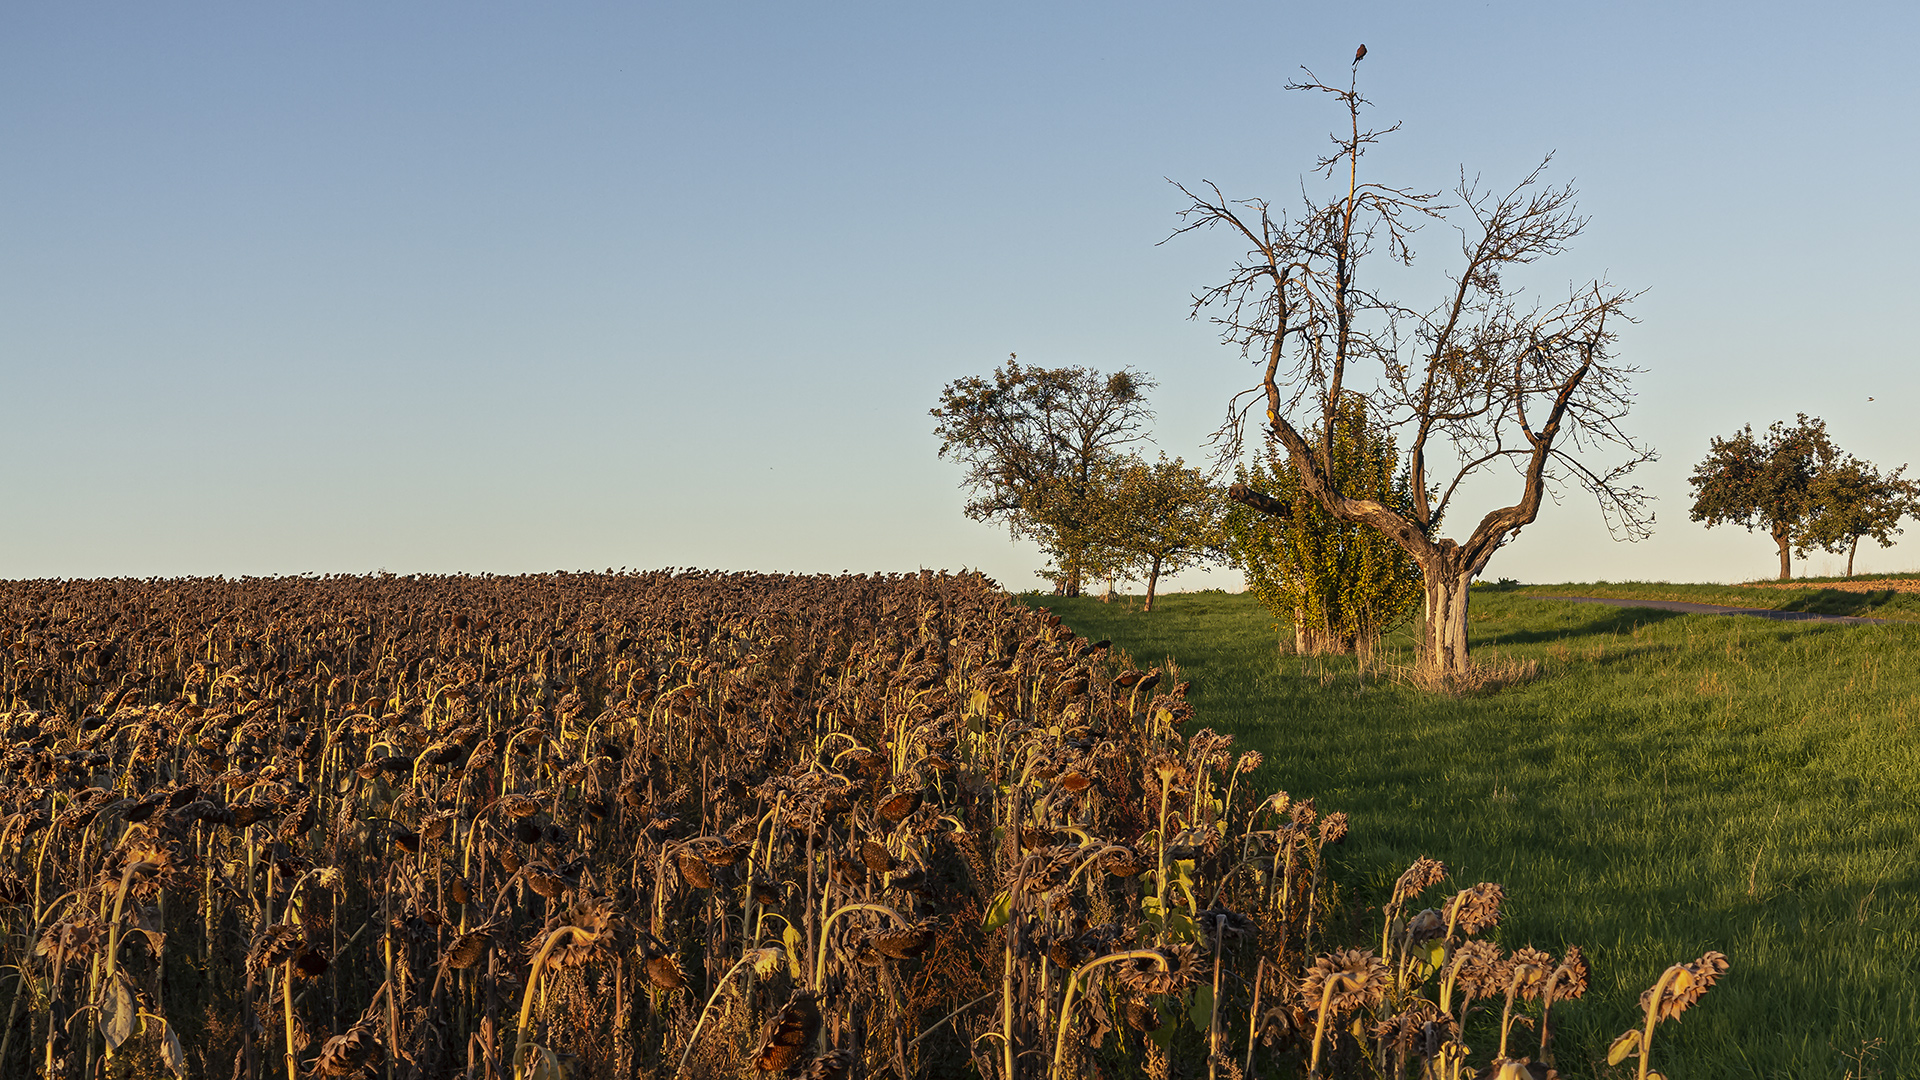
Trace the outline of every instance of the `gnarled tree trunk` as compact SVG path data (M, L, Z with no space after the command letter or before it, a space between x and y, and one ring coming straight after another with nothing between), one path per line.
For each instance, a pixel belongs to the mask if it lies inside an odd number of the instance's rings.
M1427 559L1420 560L1425 596L1423 627L1418 667L1422 671L1450 682L1471 672L1468 631L1469 591L1473 573L1458 557L1458 549L1440 549Z
M1776 542L1780 562L1778 580L1786 581L1791 579L1791 536L1785 527L1776 526L1771 535Z

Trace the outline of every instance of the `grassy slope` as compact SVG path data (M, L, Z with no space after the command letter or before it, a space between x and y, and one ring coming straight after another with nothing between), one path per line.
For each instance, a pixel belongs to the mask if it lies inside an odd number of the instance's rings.
M1811 625L1568 604L1476 589L1471 617L1479 654L1539 659L1542 678L1491 696L1453 701L1357 675L1353 660L1279 656L1273 619L1248 595L1176 594L1150 615L1095 601L1034 598L1088 637L1109 637L1147 664L1174 656L1193 683L1198 723L1233 732L1268 756L1257 780L1354 815L1339 877L1357 908L1379 903L1395 875L1421 853L1444 859L1460 884L1500 880L1510 892L1504 943L1586 947L1595 968L1589 997L1566 1008L1561 1065L1570 1076L1603 1075L1606 1042L1634 1022L1636 999L1666 965L1718 948L1734 963L1726 982L1656 1038L1655 1066L1680 1077L1843 1077L1864 1041L1887 1040L1867 1061L1883 1075L1920 1077L1920 920L1916 825L1920 823L1920 632L1912 627ZM1411 634L1403 629L1381 651L1388 664L1411 662Z
M1819 587L1817 582L1805 582L1809 587L1788 589L1734 585L1635 582L1621 583L1600 582L1521 586L1520 591L1533 596L1563 595L1628 599L1665 600L1913 621L1920 621L1920 594L1895 592L1891 590L1863 593ZM1910 579L1916 575L1898 575ZM1864 574L1855 580L1867 580Z

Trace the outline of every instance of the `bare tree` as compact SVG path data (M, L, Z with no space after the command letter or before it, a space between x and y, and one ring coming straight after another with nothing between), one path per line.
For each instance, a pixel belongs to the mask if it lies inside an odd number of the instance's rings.
M1307 494L1337 519L1375 527L1406 550L1421 569L1426 599L1419 670L1445 684L1471 672L1467 629L1468 587L1498 549L1536 519L1544 497L1571 482L1599 499L1610 530L1631 540L1647 536L1653 520L1644 491L1625 482L1630 471L1654 455L1620 427L1631 403L1630 368L1614 359L1616 333L1632 295L1599 280L1573 287L1562 301L1536 301L1506 280L1507 273L1562 251L1584 228L1571 188L1544 184L1548 159L1508 190L1489 189L1463 172L1451 206L1428 192L1360 180L1359 165L1369 148L1398 127L1363 129L1359 120L1368 103L1355 87L1331 87L1310 73L1288 89L1328 94L1345 106L1351 123L1313 170L1327 182L1346 172L1347 186L1322 200L1304 192L1298 217L1275 211L1266 200L1229 201L1214 184L1177 185L1189 201L1176 234L1223 227L1251 245L1225 281L1193 297L1195 318L1206 314L1263 369L1261 384L1233 398L1221 435L1223 458L1239 459L1247 413L1264 401L1268 434L1283 447ZM1410 513L1344 490L1332 467L1338 402L1347 391L1361 394L1373 420L1403 437L1414 505ZM1439 302L1419 309L1387 298L1359 270L1383 260L1412 264L1412 235L1434 221L1456 226L1460 255ZM1518 480L1518 499L1485 512L1463 540L1438 535L1439 522L1470 477L1509 467ZM1231 497L1263 513L1285 512L1283 501L1238 485Z

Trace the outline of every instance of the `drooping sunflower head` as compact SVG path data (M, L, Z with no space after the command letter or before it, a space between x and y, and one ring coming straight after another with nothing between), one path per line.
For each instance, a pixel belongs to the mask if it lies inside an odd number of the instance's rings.
M1588 965L1579 946L1570 946L1552 977L1549 988L1555 1000L1577 999L1583 996L1587 988L1589 975Z
M1310 1010L1319 1011L1324 998L1331 1015L1378 1003L1389 981L1389 965L1370 950L1353 949L1322 956L1316 961L1301 984L1299 993L1303 1005Z
M1416 897L1446 876L1446 867L1439 861L1421 855L1397 880L1394 887L1391 903L1396 906Z
M1654 988L1642 993L1640 1000L1641 1009L1646 1010L1652 1003L1656 1022L1678 1016L1703 996L1729 967L1726 957L1717 951L1710 951L1690 964L1675 965L1664 978L1660 1001L1651 1003Z
M1550 954L1528 945L1515 950L1507 964L1508 984L1520 999L1528 1001L1537 1000L1556 967Z
M1120 982L1142 995L1179 993L1198 977L1200 965L1193 944L1181 944L1158 949L1159 960L1143 957L1122 963L1119 973Z
M1463 934L1472 935L1497 925L1501 916L1501 909L1504 899L1504 887L1496 883L1482 882L1462 891L1455 899L1458 913L1457 922Z
M1348 817L1345 812L1336 811L1327 815L1319 824L1318 837L1322 845L1338 845L1346 838L1349 826Z
M1493 943L1479 940L1463 942L1455 951L1453 961L1456 981L1468 1001L1489 996L1504 990L1504 986L1494 987L1502 961L1501 949Z

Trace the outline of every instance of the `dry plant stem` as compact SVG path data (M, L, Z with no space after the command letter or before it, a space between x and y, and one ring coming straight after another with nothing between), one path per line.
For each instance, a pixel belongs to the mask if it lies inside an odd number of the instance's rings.
M1002 1007L1003 1080L1015 1080L1014 1013L1014 966L1013 945L1017 912L1010 911L1008 923L1003 928L1005 936L1002 985L1001 989ZM1010 895L1010 904L1017 902Z
M1156 838L1158 851L1158 865L1156 881L1156 896L1163 930L1158 940L1163 941L1166 912L1167 876L1167 861L1166 857L1167 843L1166 831L1168 818L1168 807L1171 784L1163 779L1159 820L1159 831Z
M293 961L288 959L283 965L282 989L283 993L285 1048L285 1062L288 1080L299 1080L299 1075L295 1047L295 1034L292 987Z
M4 1035L0 1037L0 1066L4 1066L8 1056L14 1028L29 996L25 972L21 971L16 973L17 982L14 1001L8 1018ZM31 1049L26 1056L31 1057Z
M722 993L726 990L735 974L750 963L751 958L743 956L718 980L714 990L705 1004L690 1035L675 1071L676 1076L684 1074L687 1062L698 1041L698 1037L710 1012Z
M1644 1011L1644 1025L1641 1035L1636 1080L1646 1080L1650 1072L1651 1042L1658 1015L1658 1010L1665 988L1677 974L1683 973L1686 969L1681 965L1672 965L1665 971L1648 995L1648 1003Z
M1076 992L1081 982L1081 976L1105 964L1125 960L1152 959L1161 971L1167 970L1167 960L1155 949L1140 949L1110 954L1091 961L1077 968L1070 974L1063 999L1057 1028L1054 1053L1050 1069L1050 1077L1057 1077L1064 1052L1065 1037Z
M1334 972L1325 978L1318 1010L1309 1068L1309 1077L1319 1077L1318 1064L1326 1026L1328 1012L1332 995L1336 990L1359 985L1342 972Z
M906 1044L907 1048L913 1047L968 1010L997 996L997 992L991 991L960 1006L921 1032Z
M541 987L545 964L553 949L568 935L573 935L590 944L597 939L598 935L568 924L552 932L544 942L533 963L519 1016L516 1043L512 1066L516 1080L520 1074L526 1053L531 1044L530 1015L534 999ZM390 1005L393 998L389 995Z
M1452 994L1461 964L1460 960L1450 958L1449 965L1442 980L1439 997L1439 1007L1441 1012L1446 1015L1451 1016L1450 1006Z
M1213 962L1212 995L1209 1007L1208 1034L1208 1073L1210 1080L1216 1073L1216 1063L1219 1058L1219 1032L1218 1017L1221 974L1224 967L1222 948L1226 921L1225 917L1215 916L1215 936Z
M1264 971L1265 957L1261 956L1257 964L1252 1003L1249 1015L1249 1035L1243 1075L1252 1076L1252 1061L1258 1033L1259 1011Z
M824 921L821 928L818 953L814 973L812 988L819 992L823 987L826 956L831 926L838 917L852 911L866 910L886 914L904 927L912 924L894 909L885 905L865 903L856 903L844 906L832 912Z
M1523 976L1520 972L1516 971L1511 980L1506 992L1501 1022L1500 1032L1501 1036L1496 1058L1504 1060L1507 1056L1508 1040L1511 1028L1512 1006Z
M113 910L109 925L109 938L105 964L105 978L111 980L116 970L117 950L120 939L121 919L130 882L136 874L158 868L154 863L142 861L132 864L124 871L116 896Z

